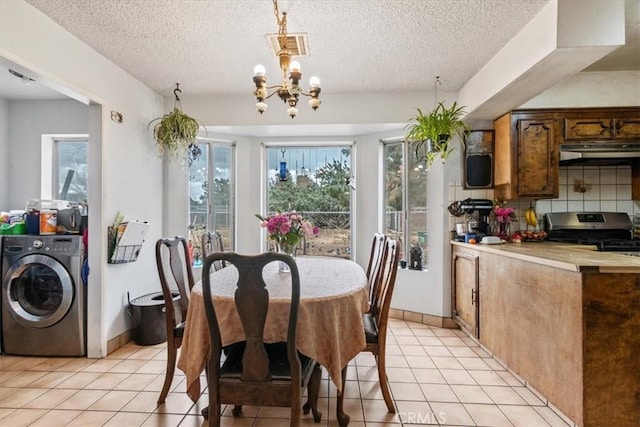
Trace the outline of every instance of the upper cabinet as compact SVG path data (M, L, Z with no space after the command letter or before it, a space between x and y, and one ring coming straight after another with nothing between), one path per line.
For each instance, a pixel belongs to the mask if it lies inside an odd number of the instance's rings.
M557 198L559 194L559 145L583 144L597 142L607 144L621 144L640 141L640 107L613 107L608 108L559 109L537 110L514 110L494 120L495 141L494 160L494 173L495 197L502 200L519 199L542 199ZM640 160L635 158L632 164L632 199L640 200Z
M495 197L502 200L525 198L543 199L548 198L557 198L559 194L559 147L558 142L560 138L561 122L552 115L542 112L520 111L513 111L502 116L494 122L495 138Z
M623 143L630 140L640 140L640 109L634 108L626 108L624 109L589 109L566 111L564 119L564 126L563 143L569 144L574 143L597 141L605 142L609 141Z

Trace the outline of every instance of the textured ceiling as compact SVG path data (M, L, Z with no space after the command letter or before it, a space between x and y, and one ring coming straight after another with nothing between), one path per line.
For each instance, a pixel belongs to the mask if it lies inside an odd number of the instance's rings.
M440 75L444 91L457 91L515 35L550 0L280 0L279 9L288 12L288 31L308 33L310 57L300 58L305 84L313 74L321 78L323 93L404 92L432 89L435 77ZM266 66L269 83L277 83L281 78L276 59L270 51L265 34L278 32L272 2L266 0L26 0L90 46L159 93L169 95L176 82L180 82L183 94L245 94L252 89L253 68L258 62Z

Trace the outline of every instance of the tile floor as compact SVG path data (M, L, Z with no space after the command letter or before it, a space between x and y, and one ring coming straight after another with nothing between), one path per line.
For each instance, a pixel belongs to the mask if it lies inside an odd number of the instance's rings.
M345 410L351 417L351 427L398 425L487 426L565 426L569 425L521 382L461 331L437 328L393 319L388 344L388 375L398 414L389 414L380 394L374 357L364 352L353 360L349 369L345 395ZM166 403L158 406L156 401L163 382L166 357L164 345L143 347L130 343L103 359L18 357L5 355L0 356L0 425L4 427L31 426L119 426L204 426L208 425L198 413L207 405L206 391L195 405L185 394L184 378L178 370ZM243 417L234 419L226 409L222 425L245 426L288 426L288 409L244 407ZM335 426L335 388L325 374L322 384L320 405L323 416L320 426ZM303 420L302 425L315 425L308 414Z

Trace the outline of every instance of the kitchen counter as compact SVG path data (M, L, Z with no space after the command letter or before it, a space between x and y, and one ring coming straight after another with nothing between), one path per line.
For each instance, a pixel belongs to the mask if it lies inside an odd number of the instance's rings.
M477 338L489 351L580 427L599 427L603 426L634 427L640 425L640 285L640 257L596 251L594 247L552 242L509 243L493 245L452 242L452 296L454 317L461 327Z
M631 256L606 252L597 252L595 246L580 245L556 242L534 242L508 243L492 245L482 244L470 244L462 242L451 241L451 245L469 248L483 252L490 253L570 271L581 272L596 271L602 273L640 273L640 257Z

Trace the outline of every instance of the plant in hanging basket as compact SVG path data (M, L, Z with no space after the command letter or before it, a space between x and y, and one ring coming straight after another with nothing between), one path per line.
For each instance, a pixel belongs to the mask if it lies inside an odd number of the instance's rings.
M177 84L174 93L176 99L174 107L172 111L160 118L153 119L147 127L153 126L153 133L159 155L165 155L169 160L186 161L190 164L199 157L201 151L197 144L196 137L202 123L195 119L189 116L182 111L179 98L177 93L181 92Z
M453 136L457 135L463 145L463 136L466 131L470 131L468 125L461 120L465 114L464 107L459 107L455 101L450 108L445 107L443 103L439 102L434 110L426 114L419 108L417 108L418 114L411 118L412 122L405 127L405 140L413 145L417 161L426 161L430 166L439 156L444 164L453 151L453 148L450 143Z

